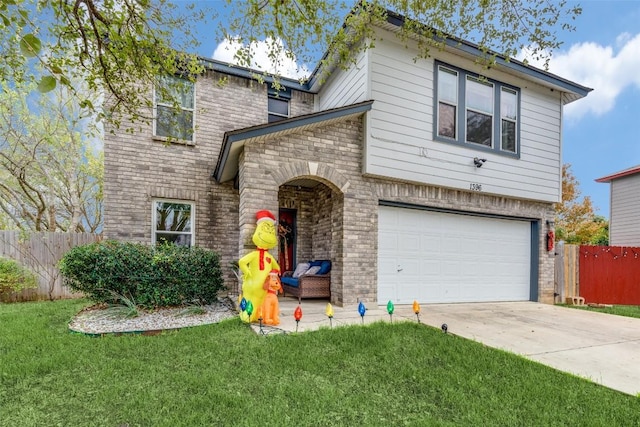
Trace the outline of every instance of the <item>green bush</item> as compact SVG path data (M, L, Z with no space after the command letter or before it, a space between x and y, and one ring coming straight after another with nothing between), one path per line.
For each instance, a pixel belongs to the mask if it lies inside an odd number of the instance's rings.
M135 243L130 243L108 240L76 247L67 252L60 262L59 267L67 285L74 290L83 292L87 297L97 302L114 302L113 293L131 298L141 307L149 308L181 305L195 301L207 304L215 301L218 291L224 288L218 253L201 248L188 248L169 244L154 247Z
M36 276L31 271L14 260L0 257L0 293L7 292L14 292L37 287L38 283Z

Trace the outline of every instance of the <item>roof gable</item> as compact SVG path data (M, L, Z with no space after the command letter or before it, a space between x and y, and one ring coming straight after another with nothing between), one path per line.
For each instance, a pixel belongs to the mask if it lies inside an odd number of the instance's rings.
M238 159L246 142L269 139L286 135L306 129L326 125L338 121L343 121L358 116L371 109L372 100L355 104L295 117L272 123L268 123L231 131L225 132L221 149L213 176L219 183L234 179L238 171Z

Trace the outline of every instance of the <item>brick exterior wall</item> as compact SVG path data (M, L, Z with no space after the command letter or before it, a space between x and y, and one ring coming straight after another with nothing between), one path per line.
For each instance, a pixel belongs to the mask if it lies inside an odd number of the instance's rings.
M377 302L377 214L379 200L403 202L432 207L539 219L539 301L553 303L554 281L554 258L545 252L546 220L554 217L553 205L362 176L363 126L361 118L343 120L300 130L295 133L259 141L247 141L239 160L238 190L230 183L218 184L210 177L219 155L224 132L267 122L267 86L247 79L229 77L220 85L222 75L212 73L196 82L196 132L194 145L168 144L152 139L152 126L142 126L133 134L118 130L112 136L107 129L105 144L105 222L104 233L107 238L151 243L151 201L160 198L194 201L196 209L196 244L220 252L227 285L233 290L237 285L227 265L254 248L251 237L255 228L255 212L266 208L277 214L279 207L297 210L297 261L328 258L332 260L332 303ZM307 114L313 111L313 95L294 91L291 102L291 115ZM320 184L312 188L299 188L289 182L299 178L313 179ZM277 248L271 252L277 257Z
M228 287L235 288L235 277L227 267L231 261L238 259L239 231L239 195L232 182L218 185L211 177L220 152L224 132L267 122L267 84L260 84L254 81L211 72L198 80L195 89L195 145L170 143L153 138L152 124L131 123L123 122L119 129L105 129L104 234L106 238L147 243L152 242L152 203L154 199L171 199L195 203L195 244L219 252ZM313 95L294 91L290 109L300 115L313 111ZM133 128L135 132L127 132L127 128Z

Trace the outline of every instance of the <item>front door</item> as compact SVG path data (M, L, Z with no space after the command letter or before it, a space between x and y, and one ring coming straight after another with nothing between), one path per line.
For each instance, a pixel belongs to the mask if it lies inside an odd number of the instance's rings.
M279 209L279 216L278 232L279 240L279 263L282 272L288 271L292 271L296 265L295 255L296 253L296 210L292 209Z

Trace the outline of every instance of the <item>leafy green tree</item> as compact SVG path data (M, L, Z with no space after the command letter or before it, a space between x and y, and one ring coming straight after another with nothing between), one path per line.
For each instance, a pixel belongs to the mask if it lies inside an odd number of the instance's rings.
M44 93L61 84L73 90L73 81L79 77L85 80L90 91L103 91L113 113L125 113L132 120L147 120L150 109L149 89L158 75L166 73L192 76L204 71L199 59L183 52L194 52L199 36L191 32L194 23L215 15L215 11L207 10L203 4L178 7L167 0L0 0L0 49L3 59L0 69L0 79L26 80L35 78L30 71L36 61L48 72L38 80L38 88ZM236 53L241 65L251 65L256 41L267 40L269 58L277 62L281 58L298 58L299 62L314 63L328 48L331 52L321 62L328 67L348 65L360 50L374 46L376 39L374 24L384 22L390 9L405 17L397 33L401 40L416 40L419 47L418 57L427 57L431 49L443 48L445 39L455 36L474 42L488 55L481 61L490 66L497 53L511 59L525 47L533 59L547 59L561 44L557 31L573 30L571 22L581 11L580 6L570 6L566 1L530 0L428 0L424 1L380 0L343 1L337 0L227 0L230 18L221 23L217 35L245 46ZM100 110L90 98L78 95L82 108ZM109 114L106 118L118 125L121 114Z
M166 0L0 0L0 52L3 58L0 73L0 81L15 81L19 84L35 81L39 90L45 94L60 84L75 95L82 108L97 113L99 118L104 118L101 109L88 94L103 93L112 113L124 113L134 121L150 119L144 115L150 105L149 85L158 74L195 73L203 71L196 56L181 53L192 51L198 40L190 33L192 21L205 19L202 11L196 12L192 6L179 9ZM77 92L74 87L77 81L85 81L89 92ZM121 114L113 114L105 118L116 122ZM32 71L38 66L47 71L41 75ZM177 30L181 31L179 37L175 37Z
M103 158L99 129L93 126L94 120L84 116L76 103L60 88L45 96L37 96L34 101L28 96L34 89L32 84L18 85L12 88L3 82L0 86L0 179L0 225L4 228L28 231L51 231L96 232L102 227L102 198Z
M593 235L588 243L594 245L598 245L609 246L609 224L608 220L604 217L599 215L594 215L594 222L599 226L595 234Z
M556 230L556 239L565 241L571 244L589 244L608 245L608 221L603 217L595 214L593 205L590 196L585 196L580 199L580 195L579 182L571 170L571 164L564 164L562 168L562 202L555 204L556 220L555 224Z

